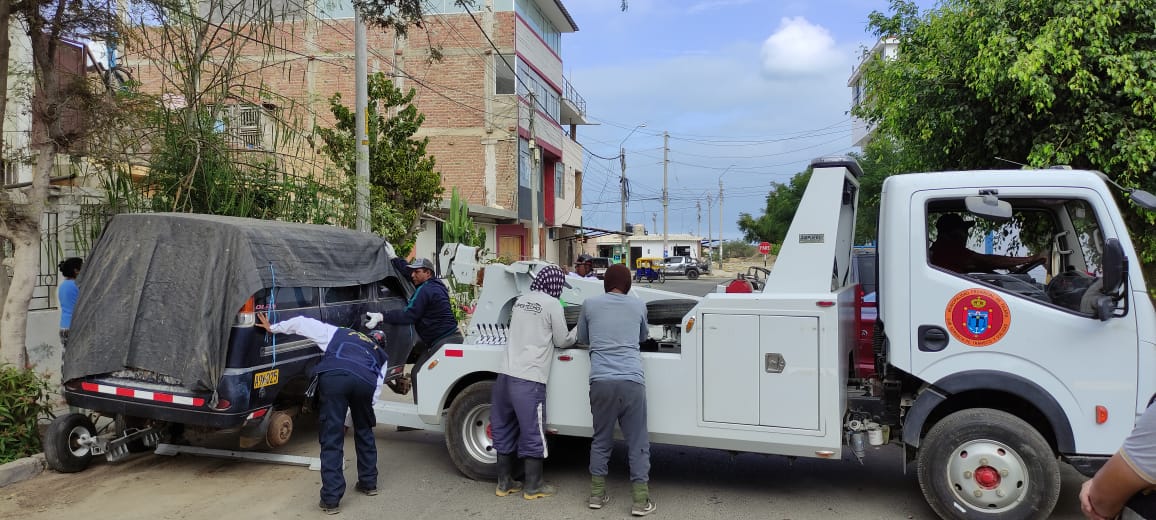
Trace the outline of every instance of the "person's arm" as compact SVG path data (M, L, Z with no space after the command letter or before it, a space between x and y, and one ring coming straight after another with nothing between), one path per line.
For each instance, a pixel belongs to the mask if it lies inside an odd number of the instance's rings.
M579 343L589 345L589 337L587 319L587 309L585 305L583 305L575 328L576 342Z
M569 331L567 328L564 310L560 304L550 306L549 315L549 323L552 333L552 342L556 347L561 348L569 347L575 343L576 339L576 331Z
M417 323L425 312L426 307L430 304L429 299L431 298L433 291L423 291L429 283L434 282L432 278L418 287L414 295L410 300L404 309L390 311L383 313L382 321L386 323L409 325Z
M338 327L320 321L306 316L299 316L272 324L269 323L265 313L257 313L258 322L257 326L275 334L296 334L315 342L323 352L327 350L329 344L334 335L338 331Z
M639 343L646 341L649 337L649 330L647 314L647 308L645 304L640 301L638 303L641 309L640 318L640 336Z
M1098 471L1094 477L1083 484L1080 494L1081 508L1087 518L1094 520L1109 520L1115 518L1121 511L1128 500L1138 492L1151 485L1141 478L1125 460L1122 451L1112 456L1106 464Z
M987 271L995 269L1013 269L1030 263L1040 259L1047 259L1046 254L1039 254L1026 257L1020 257L982 254L969 250L969 263L974 267L973 271Z
M398 271L399 276L409 279L413 270L408 266L408 262L406 260L399 257L394 257L390 260L397 273Z

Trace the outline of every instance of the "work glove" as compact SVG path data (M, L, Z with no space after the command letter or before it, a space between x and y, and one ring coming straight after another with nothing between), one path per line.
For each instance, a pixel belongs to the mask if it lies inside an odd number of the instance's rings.
M394 248L391 243L387 242L386 241L384 248L386 252L390 258L393 258L397 256Z
M376 312L366 312L364 317L362 319L362 324L363 328L370 330L375 328L377 324L381 323L383 319L383 314Z

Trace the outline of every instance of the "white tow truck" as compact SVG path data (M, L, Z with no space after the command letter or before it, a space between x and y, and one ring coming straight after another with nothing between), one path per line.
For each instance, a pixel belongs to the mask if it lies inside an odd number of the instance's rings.
M820 158L764 289L747 294L712 293L700 299L635 286L630 293L648 302L653 339L643 349L651 441L658 443L822 459L864 458L867 445L902 442L905 459L914 461L921 488L930 506L943 518L1048 518L1060 491L1059 462L1066 461L1085 474L1092 474L1120 445L1156 392L1156 316L1137 263L1138 258L1103 174L1065 169L926 173L892 176L884 182L878 229L878 319L875 331L876 375L856 379L850 361L857 334L854 325L854 289L849 277L861 169L851 158ZM413 403L379 403L380 423L443 431L452 461L467 476L483 480L495 474L488 418L491 383L500 364L513 299L529 288L530 275L545 263L486 266L479 301L464 345L446 345L420 367ZM548 430L563 435L592 435L588 398L589 355L580 347L555 350L548 388ZM1018 256L1046 253L1046 259L1013 272L957 273L929 262L937 217L952 213L972 222L969 248ZM602 282L571 279L574 287L561 295L572 318L585 297L602 293ZM469 257L449 247L444 255L461 281L478 268ZM1156 196L1124 189L1133 203L1156 208Z

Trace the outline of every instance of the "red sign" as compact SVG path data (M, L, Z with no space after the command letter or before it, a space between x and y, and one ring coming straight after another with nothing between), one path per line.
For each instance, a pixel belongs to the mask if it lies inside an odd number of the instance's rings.
M759 253L766 255L770 253L771 249L771 244L768 242L761 242L758 247Z
M975 288L958 292L948 304L945 310L945 319L947 327L953 337L960 342L973 347L984 347L994 344L1004 337L1010 327L1011 321L1011 314L1008 306L1004 300L994 292L983 289Z

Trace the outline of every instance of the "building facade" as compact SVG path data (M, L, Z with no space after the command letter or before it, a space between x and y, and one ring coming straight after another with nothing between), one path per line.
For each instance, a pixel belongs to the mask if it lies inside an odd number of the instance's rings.
M894 37L881 38L869 51L862 56L861 62L855 67L847 84L851 89L852 99L851 105L852 109L867 101L868 90L863 73L864 66L877 59L891 60L897 56L899 41ZM873 137L876 129L869 122L852 115L852 146L863 148Z
M486 230L488 251L509 261L533 257L564 263L572 259L572 242L563 238L576 235L581 221L581 180L582 148L574 138L576 125L586 124L584 103L562 75L562 36L578 28L560 0L480 0L468 11L449 0L424 1L425 16L421 27L410 27L404 37L372 26L368 29L368 72L383 72L403 91L415 89L414 105L426 118L416 137L429 137L427 153L437 158L435 169L441 173L446 202L426 216L417 244L417 255L435 257L442 241L441 224L452 190L457 187L475 221ZM269 47L254 45L249 52L251 75L260 77L260 91L272 94L259 100L243 97L242 104L263 103L271 114L248 108L255 114L298 121L302 137L311 137L313 126L332 126L329 98L337 92L347 107L355 100L354 13L350 0L323 0L294 4L286 0L273 11L282 14ZM156 79L157 60L129 57L126 62L143 86ZM267 137L244 137L259 146L278 140ZM284 112L289 106L300 108L298 116L287 117ZM240 136L242 128L230 123L224 130ZM282 62L276 66L269 66L268 51ZM249 120L249 129L264 128L260 121ZM319 160L302 161L316 169Z

